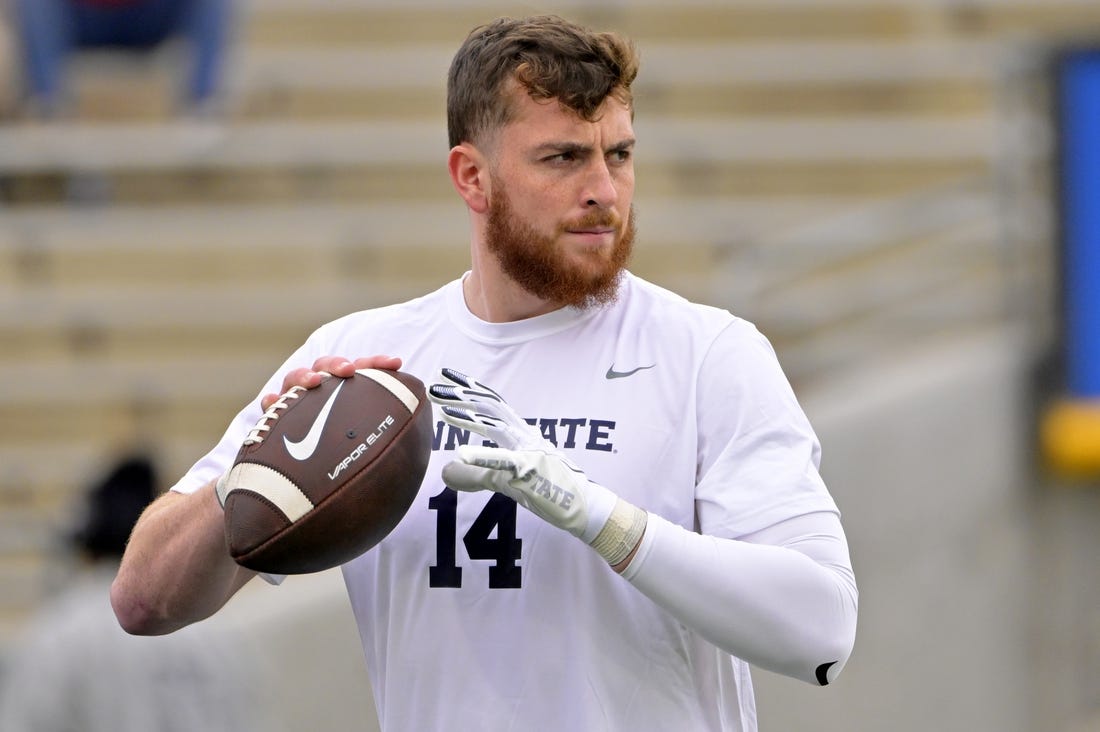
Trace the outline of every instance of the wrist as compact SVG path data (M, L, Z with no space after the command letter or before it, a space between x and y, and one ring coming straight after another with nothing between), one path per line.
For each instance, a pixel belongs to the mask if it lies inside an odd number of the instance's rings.
M615 564L611 565L613 570L618 574L622 574L631 564L638 553L645 535L645 531L643 530L642 536L635 546L623 560Z
M649 515L643 510L621 499L617 499L613 508L605 524L590 545L618 572L625 568L636 551L644 535Z

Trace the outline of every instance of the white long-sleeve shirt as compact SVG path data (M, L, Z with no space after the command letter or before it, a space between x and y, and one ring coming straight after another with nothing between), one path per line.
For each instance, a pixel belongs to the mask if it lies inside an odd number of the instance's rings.
M481 439L437 421L433 456L419 495L403 521L382 543L343 567L384 730L756 730L756 718L748 662L818 683L833 678L850 653L855 627L856 589L836 507L818 473L820 446L767 341L751 324L717 308L701 307L627 273L614 304L589 310L565 309L516 323L487 323L469 313L458 281L405 304L352 314L319 328L259 392L278 392L284 372L326 355L361 356L384 353L404 358L404 369L429 383L444 365L477 377L505 396L511 405L596 481L652 515L638 555L620 578L587 546L496 494L457 494L444 486L439 473L458 445ZM192 492L229 467L246 433L261 415L258 400L244 408L215 447L174 488Z

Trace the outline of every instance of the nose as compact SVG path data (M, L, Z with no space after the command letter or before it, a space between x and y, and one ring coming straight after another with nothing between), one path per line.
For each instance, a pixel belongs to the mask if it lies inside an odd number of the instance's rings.
M589 207L609 208L617 202L618 192L612 172L606 160L598 158L590 165L584 191L585 205Z

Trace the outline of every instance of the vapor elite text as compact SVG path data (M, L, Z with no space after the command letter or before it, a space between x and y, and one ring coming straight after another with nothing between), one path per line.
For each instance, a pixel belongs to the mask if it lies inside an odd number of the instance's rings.
M395 424L395 420L392 415L388 415L385 419L381 421L375 430L364 438L362 442L357 446L339 463L335 466L334 470L328 473L328 478L333 481L347 468L364 454L368 448L376 442Z

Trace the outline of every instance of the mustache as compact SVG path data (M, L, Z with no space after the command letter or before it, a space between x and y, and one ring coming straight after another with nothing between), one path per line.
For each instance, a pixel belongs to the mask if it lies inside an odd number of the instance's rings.
M601 228L613 228L618 231L622 229L622 219L614 210L600 210L598 211L593 211L578 219L564 223L560 228L561 232L568 231L575 231L580 229Z

